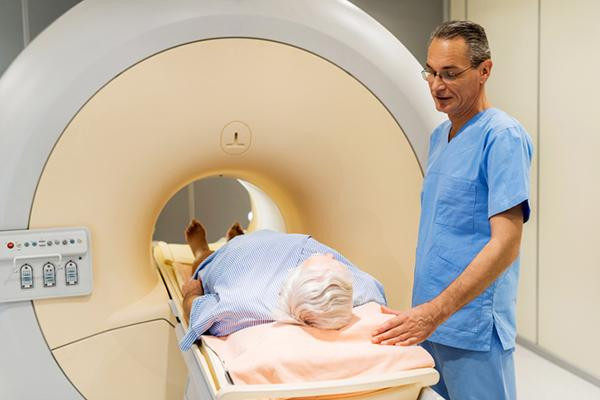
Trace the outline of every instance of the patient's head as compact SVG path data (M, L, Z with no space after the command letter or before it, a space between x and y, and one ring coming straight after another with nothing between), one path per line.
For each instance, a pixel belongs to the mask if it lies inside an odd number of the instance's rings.
M281 290L279 300L279 313L276 312L275 319L284 322L294 322L324 329L338 329L348 324L352 318L353 293L352 284L352 275L346 266L334 259L332 254L315 254L304 261L298 267L291 271Z

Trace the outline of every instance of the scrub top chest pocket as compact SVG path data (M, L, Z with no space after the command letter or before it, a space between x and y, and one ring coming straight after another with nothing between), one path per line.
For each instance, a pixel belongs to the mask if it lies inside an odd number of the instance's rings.
M440 181L439 185L438 200L436 210L435 222L440 225L451 227L467 233L473 233L475 228L474 217L475 213L476 191L476 185L468 181L445 176Z

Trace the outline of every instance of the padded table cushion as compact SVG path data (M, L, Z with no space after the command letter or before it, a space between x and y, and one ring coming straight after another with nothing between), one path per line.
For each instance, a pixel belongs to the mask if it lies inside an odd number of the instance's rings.
M202 336L204 343L216 352L235 382L248 384L289 383L339 379L380 374L422 368L433 367L434 363L429 353L419 346L386 346L371 343L371 331L392 316L381 312L379 304L369 303L353 309L354 317L349 325L340 330L323 330L311 327L274 322L243 329L226 337Z

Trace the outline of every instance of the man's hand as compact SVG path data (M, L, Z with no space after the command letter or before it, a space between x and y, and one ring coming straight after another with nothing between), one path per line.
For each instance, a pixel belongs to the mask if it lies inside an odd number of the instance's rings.
M397 311L381 305L382 312L388 314L396 315L372 332L372 342L385 345L397 345L406 346L418 344L426 340L444 320L440 309L432 303L428 302L406 311Z

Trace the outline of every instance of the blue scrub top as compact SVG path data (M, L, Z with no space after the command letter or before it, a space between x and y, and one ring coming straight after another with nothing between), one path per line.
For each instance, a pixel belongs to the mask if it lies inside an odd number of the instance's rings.
M529 173L532 155L531 139L520 123L498 109L490 108L479 113L466 123L449 143L448 136L451 126L450 121L446 121L436 128L431 136L428 163L421 195L421 212L413 291L413 306L432 300L460 275L491 238L489 218L521 203L525 223L529 218ZM515 306L519 269L518 259L479 296L459 310L440 326L428 340L445 345L469 350L489 351L494 325L505 350L514 347L516 332Z

